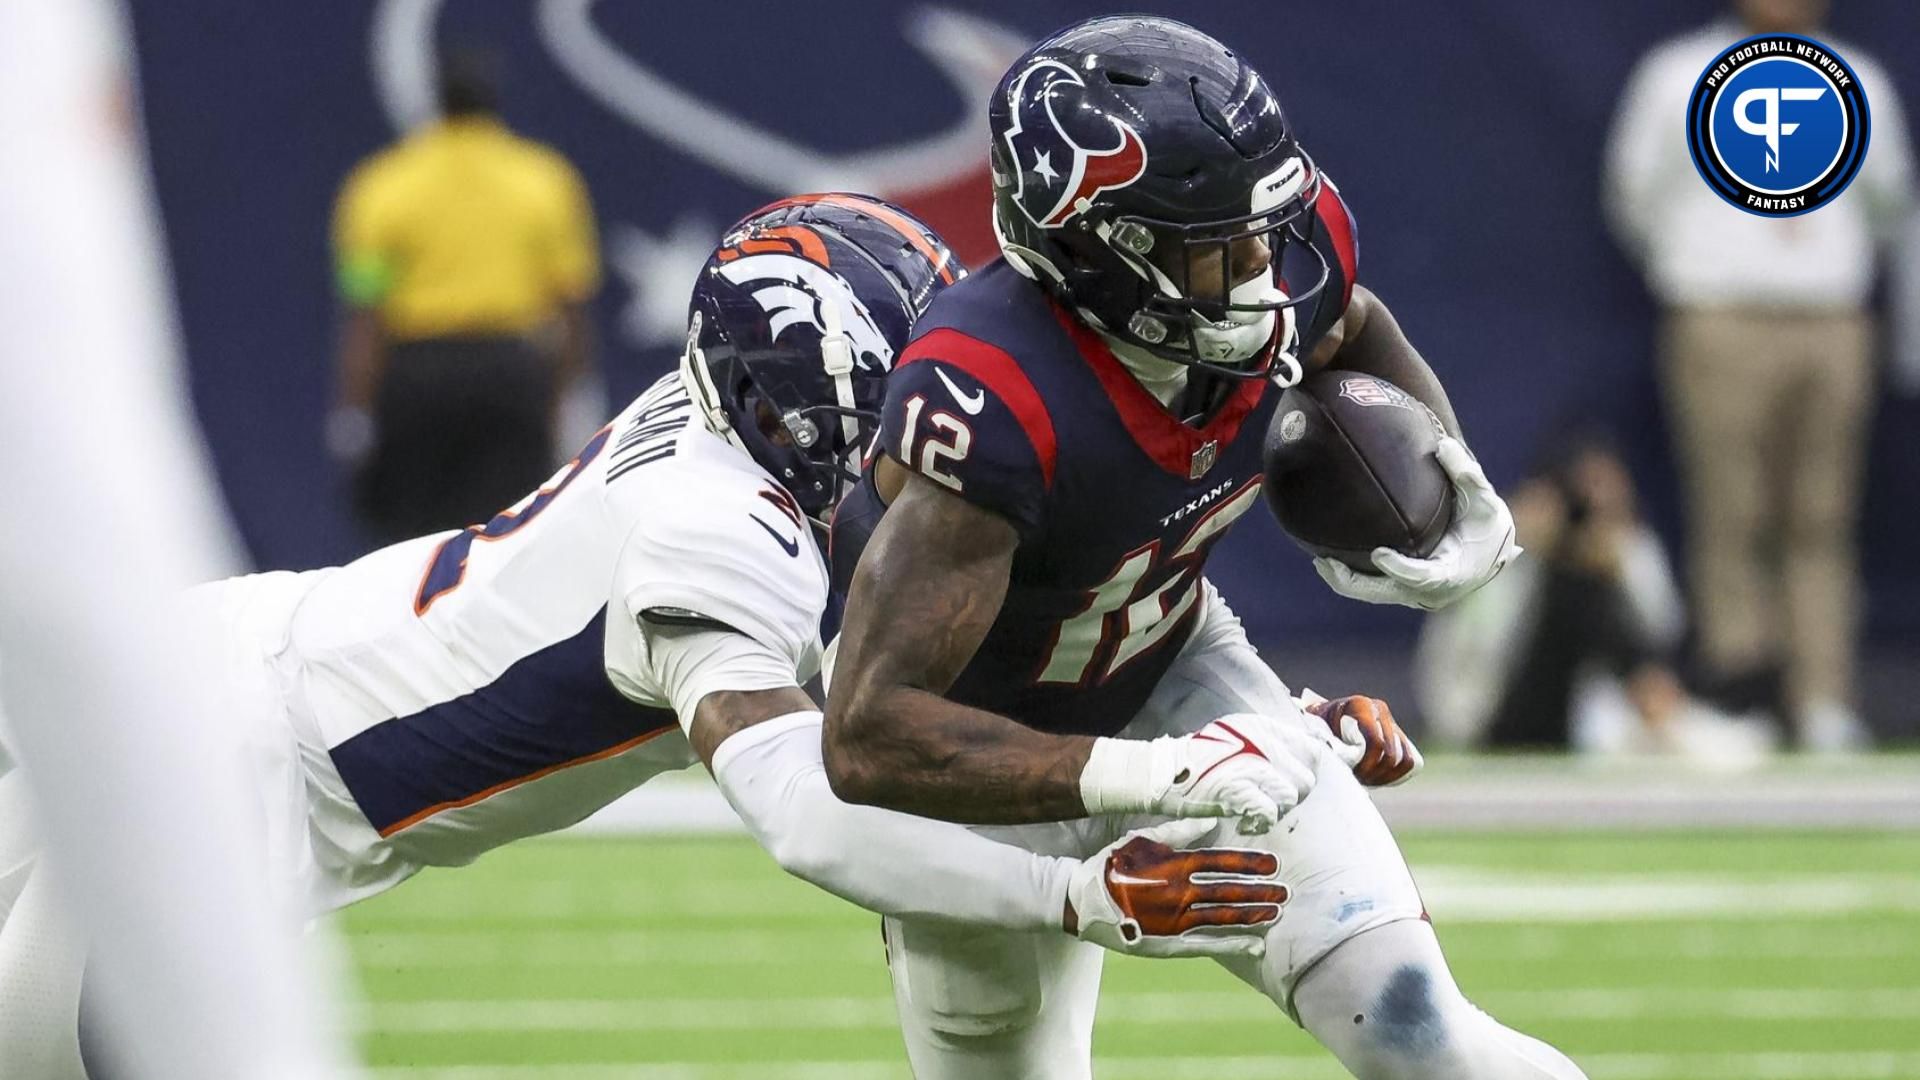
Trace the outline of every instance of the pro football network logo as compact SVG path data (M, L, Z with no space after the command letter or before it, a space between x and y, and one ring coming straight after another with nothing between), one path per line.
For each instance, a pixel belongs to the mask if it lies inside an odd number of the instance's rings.
M1686 124L1691 157L1702 178L1723 199L1745 211L1761 216L1784 217L1808 213L1837 197L1857 175L1869 148L1870 120L1866 94L1852 68L1826 45L1799 35L1775 34L1750 37L1726 49L1706 67L1689 99Z

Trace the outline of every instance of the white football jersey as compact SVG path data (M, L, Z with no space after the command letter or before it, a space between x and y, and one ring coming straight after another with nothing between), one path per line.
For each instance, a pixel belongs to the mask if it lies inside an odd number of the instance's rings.
M348 870L360 886L390 883L421 865L459 865L502 843L573 824L651 777L696 761L650 664L638 615L649 609L676 609L726 624L791 660L796 686L818 669L828 576L808 523L790 495L748 455L702 425L676 377L668 376L635 400L544 486L486 524L391 545L318 578L294 610L280 663L296 731L328 767L308 770L320 791L314 821L332 854L323 861Z

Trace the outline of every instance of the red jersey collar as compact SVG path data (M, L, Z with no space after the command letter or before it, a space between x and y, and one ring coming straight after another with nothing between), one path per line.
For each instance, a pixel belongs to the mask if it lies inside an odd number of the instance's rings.
M1245 418L1260 401L1270 382L1265 378L1242 380L1202 427L1191 427L1171 412L1135 378L1102 337L1049 296L1050 308L1099 382L1133 440L1161 469L1178 476L1197 480L1194 470L1202 464L1204 448L1211 443L1215 448L1213 454L1204 455L1207 468L1220 447L1232 442Z

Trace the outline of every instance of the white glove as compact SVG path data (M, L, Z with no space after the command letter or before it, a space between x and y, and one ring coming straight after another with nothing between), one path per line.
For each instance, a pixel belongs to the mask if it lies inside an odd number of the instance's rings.
M1236 954L1257 957L1264 953L1266 929L1279 919L1290 890L1278 879L1279 861L1270 851L1247 849L1176 850L1201 838L1217 826L1213 820L1171 821L1121 838L1074 869L1067 897L1077 922L1072 931L1082 939L1122 953L1161 958Z
M1448 606L1481 587L1523 551L1516 543L1513 516L1465 445L1450 437L1440 439L1436 458L1455 486L1453 520L1430 556L1418 560L1386 547L1375 548L1371 556L1379 574L1360 573L1333 558L1316 558L1315 569L1336 593L1369 603L1396 604L1433 611Z
M1218 817L1238 819L1241 834L1262 834L1312 790L1316 765L1327 747L1296 714L1280 718L1247 713L1221 717L1188 736L1165 736L1149 741L1108 738L1097 739L1081 778L1081 791L1088 814L1148 812L1174 818Z

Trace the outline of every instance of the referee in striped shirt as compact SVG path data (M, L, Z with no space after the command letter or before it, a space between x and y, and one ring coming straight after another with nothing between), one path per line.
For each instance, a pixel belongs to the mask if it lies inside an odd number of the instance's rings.
M333 229L337 285L347 311L338 355L338 398L326 432L332 454L355 469L356 510L380 544L485 521L535 488L553 469L555 412L563 385L587 372L592 347L588 310L600 276L592 208L579 174L556 151L512 133L500 119L491 62L479 53L453 53L444 58L438 87L442 117L362 162L347 179L336 204Z

